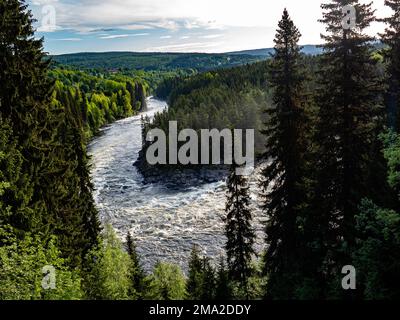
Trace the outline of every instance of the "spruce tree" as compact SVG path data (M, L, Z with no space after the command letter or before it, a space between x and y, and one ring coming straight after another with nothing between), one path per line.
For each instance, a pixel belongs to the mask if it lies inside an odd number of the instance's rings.
M140 299L144 297L145 291L145 273L141 265L139 257L137 253L136 246L134 241L129 231L126 238L126 244L128 253L131 259L132 264L131 279L132 283L131 296L135 297Z
M46 204L42 196L46 186L41 185L41 180L47 169L48 160L46 156L52 136L52 129L49 122L51 117L49 109L50 95L52 88L52 84L47 78L47 71L48 63L42 50L42 40L35 39L32 26L33 20L30 12L23 1L13 0L9 0L0 2L0 53L1 57L0 64L0 112L3 120L10 120L10 125L24 160L21 166L21 170L29 178L32 190L23 196L26 198L22 201L32 210L19 210L18 205L13 204L12 217L12 225L15 230L24 231L40 231L47 232L42 220L46 213Z
M209 300L213 300L215 298L216 282L215 275L215 271L211 264L210 259L207 257L203 257L202 262L203 266L202 267L202 279L201 283L202 287L200 300L205 301Z
M385 0L385 5L389 7L393 11L393 15L385 19L381 19L387 26L384 33L381 34L382 42L389 47L385 51L385 57L389 66L387 67L389 84L386 99L386 103L388 115L389 126L397 131L399 130L400 121L399 117L400 91L400 0Z
M224 257L221 256L217 272L216 279L216 288L215 299L218 300L228 300L232 299L232 290L229 277L229 274L226 268Z
M272 106L266 110L267 116L266 128L263 132L267 139L265 158L267 162L266 168L262 171L263 177L262 186L264 194L264 201L263 208L268 217L266 229L266 241L268 245L265 260L265 272L268 277L267 296L273 298L289 299L294 297L294 292L299 280L300 243L301 239L299 222L301 210L301 206L304 201L304 188L303 184L305 143L304 138L305 117L304 112L305 97L303 93L304 89L304 76L301 64L301 49L298 44L301 35L285 8L276 33L274 53L270 64L269 75L269 85L272 90L273 99Z
M32 210L29 206L29 195L33 193L30 183L29 177L22 170L23 159L9 121L3 120L0 115L0 247L7 241L5 234L2 231L16 225L17 221L14 220L18 217L14 212L19 212L19 214L26 215L32 214Z
M315 140L319 149L314 164L316 175L316 183L313 216L309 219L307 228L312 234L309 239L314 251L310 268L314 274L320 297L326 297L336 290L332 296L340 295L344 292L341 288L341 268L352 263L350 258L355 239L355 216L362 198L369 196L375 199L379 187L369 182L371 164L375 160L373 148L376 144L377 134L382 123L382 111L381 100L382 88L376 68L376 64L372 57L372 38L364 32L375 19L371 4L362 4L356 0L334 0L322 5L323 15L322 23L326 25L326 34L322 36L325 43L321 62L320 89L318 93L319 111L319 121ZM343 12L343 8L348 5L352 6L356 9L355 26L345 24L347 18Z
M227 238L226 249L229 273L232 280L239 282L241 289L246 297L249 298L248 279L252 273L252 269L251 265L252 257L255 253L253 246L255 241L255 233L251 225L252 219L252 215L249 208L250 202L249 188L246 178L243 176L237 175L236 170L239 167L233 163L228 179L227 188L226 216L225 227L225 234Z
M198 245L194 245L191 252L189 262L189 271L188 280L186 285L187 297L190 300L201 300L202 291L203 269L203 265L202 260L200 256L200 250Z

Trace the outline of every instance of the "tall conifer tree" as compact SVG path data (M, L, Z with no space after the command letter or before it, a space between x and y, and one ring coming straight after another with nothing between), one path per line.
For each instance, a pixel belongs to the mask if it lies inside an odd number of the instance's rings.
M188 299L193 300L201 300L202 291L203 269L203 265L202 260L200 256L200 250L198 246L194 245L191 252L189 260L189 274L187 283L186 287L187 295Z
M227 193L226 211L225 232L227 238L226 249L229 273L232 280L239 282L241 289L248 299L249 295L248 280L252 273L252 257L255 253L253 246L255 239L255 233L251 225L252 219L252 215L249 207L250 203L250 199L248 183L244 176L237 175L236 170L239 167L236 164L232 165L227 185L228 190Z
M232 299L232 290L228 272L226 268L226 263L225 265L224 257L221 256L217 272L216 279L216 292L215 299L218 300L227 300Z
M21 149L22 156L25 160L20 169L30 178L31 190L24 195L24 201L31 210L19 210L18 205L14 206L11 221L15 230L28 231L45 231L42 219L46 212L46 205L42 195L45 186L41 185L48 162L45 155L49 150L49 142L52 137L52 129L49 125L51 115L49 110L50 96L52 85L47 78L47 70L48 64L45 60L45 55L42 51L42 40L35 39L32 26L33 20L24 1L12 0L8 0L0 2L0 85L0 112L4 120L9 119L12 130Z
M131 290L131 296L136 297L140 299L144 297L145 291L145 273L143 269L137 252L135 243L129 231L126 238L127 242L126 243L128 253L131 259L132 265L132 270L131 279L132 283Z
M268 217L266 232L266 240L268 244L265 260L265 272L268 277L267 297L284 299L293 298L300 259L299 254L299 221L300 207L304 199L303 183L304 133L304 106L303 87L304 77L301 65L301 49L298 44L301 34L289 16L288 11L285 9L276 34L274 51L269 72L270 76L269 85L272 89L273 95L273 104L266 112L268 117L264 133L267 137L266 152L265 157L268 161L267 167L263 170L263 178L262 185L265 199L263 207Z
M376 63L372 57L372 38L364 32L375 19L371 4L362 4L357 0L332 0L322 5L323 13L322 23L326 25L326 34L322 36L325 43L321 67L320 82L321 88L318 94L319 108L319 122L317 128L316 140L318 147L317 158L315 159L316 177L315 203L314 214L307 228L315 232L310 241L314 249L314 271L321 297L328 297L328 291L344 292L341 288L341 267L352 263L350 258L355 238L355 217L362 198L368 196L375 197L380 187L370 183L370 169L375 159L371 155L376 154L374 149L382 121L382 111L381 100L382 88L376 68ZM351 8L356 9L353 17Z

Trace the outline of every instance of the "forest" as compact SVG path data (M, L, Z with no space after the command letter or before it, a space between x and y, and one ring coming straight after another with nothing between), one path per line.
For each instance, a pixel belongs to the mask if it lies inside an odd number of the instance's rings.
M253 300L394 300L400 298L400 90L400 0L384 1L393 14L380 21L386 24L386 31L378 37L383 45L379 48L365 30L376 18L370 4L362 4L357 0L327 0L322 6L322 21L326 29L322 54L308 57L300 49L301 33L285 8L277 27L274 52L268 61L238 55L222 68L214 69L227 56L154 55L154 62L143 62L140 55L111 53L56 57L55 65L43 51L43 39L36 39L32 15L24 0L0 1L0 227L0 300ZM177 120L180 128L253 128L257 130L256 142L259 159L263 166L259 187L263 213L267 219L264 231L266 250L258 253L254 248L255 237L247 177L236 175L236 164L232 165L227 181L224 253L217 262L204 255L198 246L193 246L186 274L175 264L161 261L149 272L145 272L132 234L120 239L111 225L101 223L94 199L87 148L88 141L106 124L137 114L146 108L146 96L152 93L169 101L169 110L156 116L153 122L144 119L144 132L151 127L165 128L170 120ZM342 7L351 4L357 10L357 28L343 29ZM355 269L357 273L357 287L342 271ZM52 267L56 272L56 286L52 281Z
M263 56L243 54L215 54L193 53L143 53L121 52L109 52L105 53L82 53L53 56L52 59L56 62L64 65L68 65L82 69L93 68L104 71L109 70L129 70L160 71L195 70L202 72L213 69L231 67L262 60Z
M57 68L49 71L48 76L54 83L53 104L66 107L74 112L79 120L87 138L91 137L97 133L101 127L114 121L134 115L141 111L146 109L146 93L149 89L148 83L143 79L139 77L129 77L122 75L114 75L106 77L94 76L84 72L69 70L62 68Z

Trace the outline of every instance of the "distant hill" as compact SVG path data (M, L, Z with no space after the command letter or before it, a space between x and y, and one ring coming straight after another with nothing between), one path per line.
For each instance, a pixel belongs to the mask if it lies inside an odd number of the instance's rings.
M232 67L251 63L265 59L265 56L252 54L216 54L194 53L148 53L126 52L106 52L104 53L81 53L52 56L53 61L60 64L67 65L82 69L100 69L113 71L116 70L132 69L149 71L160 70L193 69L201 72L221 68Z
M228 54L239 55L247 55L261 57L268 57L275 50L272 48L264 48L262 49L247 50L241 51L231 52ZM320 48L316 45L305 45L304 44L302 52L309 55L317 55L322 53L322 49Z

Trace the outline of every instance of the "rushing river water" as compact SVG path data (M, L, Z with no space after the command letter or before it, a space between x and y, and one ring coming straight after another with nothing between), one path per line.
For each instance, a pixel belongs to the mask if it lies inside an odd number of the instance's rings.
M147 272L158 261L165 261L177 263L186 271L188 258L193 244L198 244L206 255L217 258L223 251L225 241L223 219L224 214L226 185L224 181L208 183L199 183L198 185L180 188L173 188L169 185L161 183L145 184L142 176L132 164L137 160L141 145L141 115L147 115L151 118L156 113L168 107L165 102L150 98L148 102L148 111L139 115L116 122L103 129L100 135L89 144L89 153L92 158L92 178L95 188L94 196L103 223L111 223L123 240L129 230L136 241L139 254ZM256 249L261 251L263 233L262 216L257 205L257 173L250 178L252 194L252 204L254 215L254 224L258 237Z

